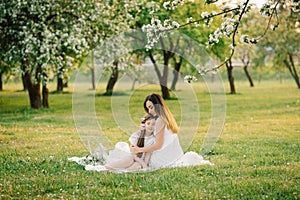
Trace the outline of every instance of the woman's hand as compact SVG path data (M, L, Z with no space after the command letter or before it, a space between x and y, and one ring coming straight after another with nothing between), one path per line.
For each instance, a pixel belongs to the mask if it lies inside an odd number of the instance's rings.
M140 152L141 152L140 148L135 145L131 145L130 148L131 153L136 154Z

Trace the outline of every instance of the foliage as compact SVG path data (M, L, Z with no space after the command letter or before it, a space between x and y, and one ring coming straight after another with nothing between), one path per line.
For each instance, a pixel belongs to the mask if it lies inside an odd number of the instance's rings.
M273 34L269 34L265 37L261 46L264 46L265 48L269 48L269 54L275 55L273 60L272 58L274 65L280 66L280 64L284 59L287 53L297 55L300 50L299 47L298 42L300 39L300 34L299 36L300 28L299 24L300 22L300 15L292 12L290 8L291 7L280 7L282 8L278 11L282 13L281 14L278 20L280 21L280 25L276 28L274 27L275 31L271 33Z

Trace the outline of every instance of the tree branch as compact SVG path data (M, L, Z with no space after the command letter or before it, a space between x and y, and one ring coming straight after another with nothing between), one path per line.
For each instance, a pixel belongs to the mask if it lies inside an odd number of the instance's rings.
M239 16L238 20L233 32L232 39L232 44L233 48L229 57L225 59L225 61L221 63L221 64L217 66L212 69L209 69L205 72L214 71L218 69L228 62L229 61L230 61L234 54L235 50L234 46L235 47L236 46L235 41L235 37L240 23L243 15L245 14L247 6L249 2L249 0L247 0L244 5L243 9Z
M276 9L279 4L281 1L282 0L278 0L276 3L274 8L273 9L268 21L268 23L264 31L261 35L256 38L256 40L259 40L265 36L269 29L271 22L271 21L275 12L276 16L277 25L276 23L277 26L279 23L278 17Z
M225 10L222 12L212 15L209 16L204 18L192 21L190 21L185 24L180 25L179 28L192 24L207 20L208 19L213 18L217 16L222 15L226 13L227 13L241 9L239 8L232 8L234 9L226 10Z
M156 70L157 75L159 78L160 81L162 78L162 76L159 70L155 60L151 52L149 52L148 55L150 58L154 66L155 72Z

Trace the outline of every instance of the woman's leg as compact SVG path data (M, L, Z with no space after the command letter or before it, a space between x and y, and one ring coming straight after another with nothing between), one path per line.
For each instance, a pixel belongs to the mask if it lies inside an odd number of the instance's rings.
M123 159L122 160L111 163L105 165L106 168L110 170L120 170L125 169L131 166L134 162L134 160L132 156L127 156L129 157L126 157Z

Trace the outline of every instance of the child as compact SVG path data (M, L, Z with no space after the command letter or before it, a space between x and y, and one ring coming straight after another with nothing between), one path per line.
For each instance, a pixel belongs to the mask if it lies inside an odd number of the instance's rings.
M151 155L151 152L144 153L132 154L128 151L123 152L119 152L121 151L116 149L109 153L108 161L105 167L110 170L121 170L132 171L148 167L149 160ZM140 147L148 146L153 144L155 140L153 133L155 125L155 119L153 115L149 114L147 114L142 121L141 130L138 131L132 134L129 140L131 144Z

